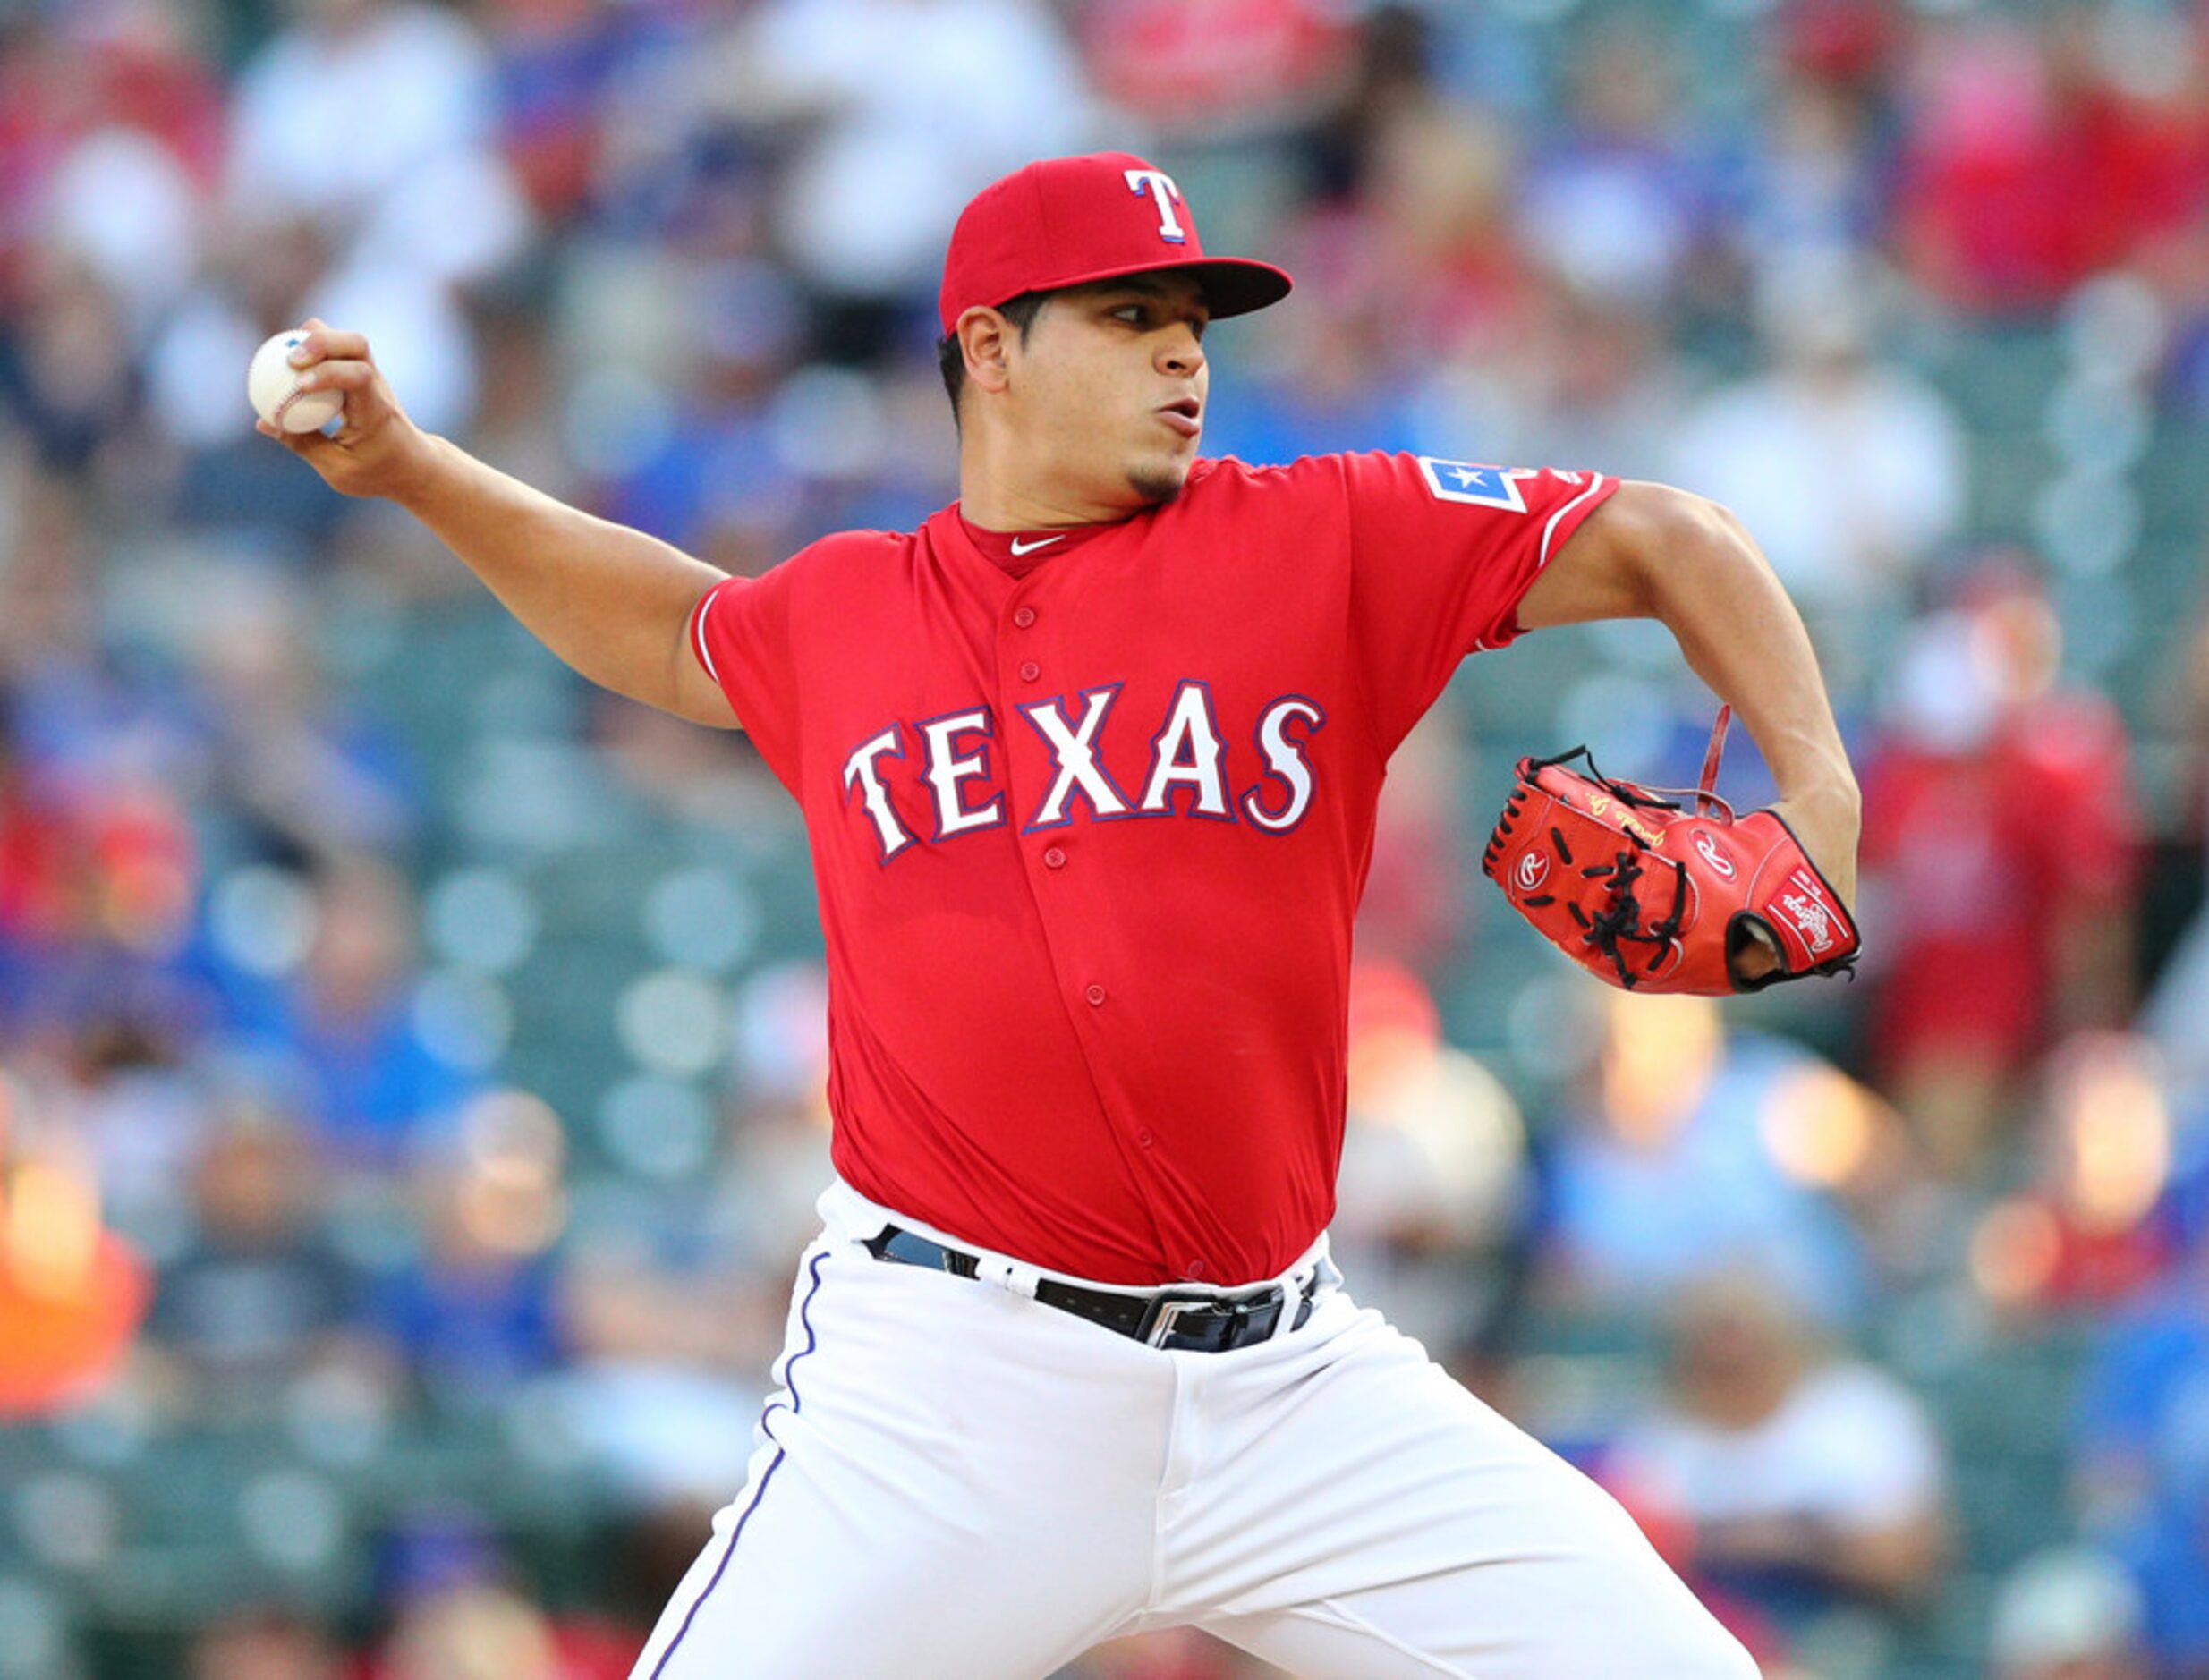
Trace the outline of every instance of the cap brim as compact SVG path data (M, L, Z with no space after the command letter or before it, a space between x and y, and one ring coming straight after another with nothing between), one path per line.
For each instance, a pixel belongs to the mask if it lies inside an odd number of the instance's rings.
M1294 280L1285 270L1256 259L1222 257L1179 260L1168 259L1142 265L1119 267L1051 279L1031 288L1035 291L1051 291L1151 273L1185 273L1196 277L1202 288L1211 319L1218 319L1253 312L1279 301L1293 290Z

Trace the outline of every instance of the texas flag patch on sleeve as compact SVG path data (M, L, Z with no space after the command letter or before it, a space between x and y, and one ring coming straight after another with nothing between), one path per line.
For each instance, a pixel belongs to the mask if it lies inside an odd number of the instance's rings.
M1421 455L1415 458L1432 494L1440 500L1523 513L1528 511L1517 480L1541 476L1537 470L1508 468ZM1555 473L1562 481L1577 482L1578 474Z

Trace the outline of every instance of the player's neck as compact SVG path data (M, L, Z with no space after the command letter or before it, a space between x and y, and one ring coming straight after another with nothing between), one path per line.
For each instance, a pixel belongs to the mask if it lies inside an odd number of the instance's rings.
M960 511L970 522L987 530L1014 532L1072 528L1119 522L1141 511L1143 505L1121 505L1105 502L1057 479L1002 447L991 447L975 436L963 439L960 455Z

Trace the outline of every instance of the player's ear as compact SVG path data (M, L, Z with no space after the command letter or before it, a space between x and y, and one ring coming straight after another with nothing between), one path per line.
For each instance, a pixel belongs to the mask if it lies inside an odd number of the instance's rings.
M1018 333L1004 315L992 307L974 306L963 312L955 329L960 342L968 382L983 390L1000 394L1009 383L1009 358Z

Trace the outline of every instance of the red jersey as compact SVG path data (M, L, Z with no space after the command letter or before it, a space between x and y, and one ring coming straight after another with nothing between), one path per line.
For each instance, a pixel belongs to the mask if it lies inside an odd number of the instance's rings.
M1308 458L1278 469L1202 461L1176 501L1110 525L1008 535L981 532L950 507L911 534L838 533L758 578L717 584L692 615L692 645L806 819L828 951L835 1166L861 1193L951 1235L1067 1274L1125 1285L1248 1282L1286 1270L1330 1219L1344 1122L1347 1009L1352 930L1388 757L1470 651L1512 640L1517 603L1543 564L1618 485L1606 476L1373 454Z

